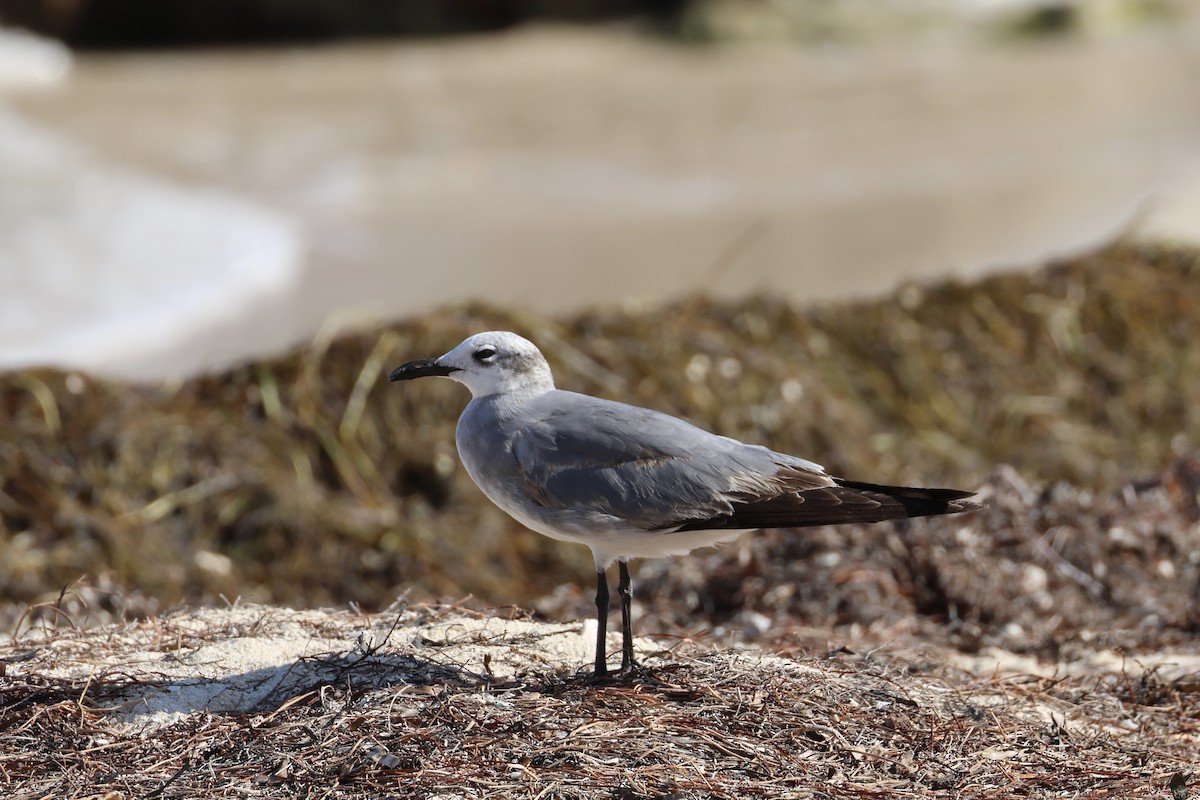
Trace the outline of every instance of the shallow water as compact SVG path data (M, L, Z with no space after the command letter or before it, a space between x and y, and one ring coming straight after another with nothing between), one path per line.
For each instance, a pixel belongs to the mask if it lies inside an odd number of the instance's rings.
M951 272L971 274L1086 247L1121 231L1200 159L1200 103L1192 76L1200 73L1200 29L1187 24L1100 40L1003 47L943 40L879 48L804 50L779 47L683 48L609 32L542 30L429 44L385 43L288 50L107 55L79 58L72 77L57 89L10 96L3 147L41 127L78 155L61 160L61 173L15 184L22 160L0 158L0 275L26 277L0 299L0 330L0 366L15 364L13 342L37 342L39 359L152 378L216 366L308 337L334 312L397 317L472 298L557 313L601 302L656 301L691 292L779 291L802 301L879 291L905 279ZM71 335L96 347L61 346L63 328L82 317ZM105 327L132 322L133 339L106 338ZM108 256L117 273L96 267L95 255ZM199 294L217 301L185 308ZM69 211L93 220L84 231ZM133 183L137 193L104 189Z

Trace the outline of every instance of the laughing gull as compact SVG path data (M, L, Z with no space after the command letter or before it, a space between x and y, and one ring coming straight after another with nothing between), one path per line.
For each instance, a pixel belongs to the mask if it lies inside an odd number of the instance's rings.
M634 670L628 559L682 555L693 549L729 541L748 529L798 527L959 513L983 507L966 499L975 493L957 490L888 486L840 479L811 461L707 432L678 418L649 409L556 389L547 360L533 343L510 331L474 334L443 356L407 362L390 373L390 382L429 376L448 377L466 385L473 397L457 421L456 446L468 474L490 500L522 524L551 538L588 545L594 555L597 577L597 627L595 677L606 677L606 623L610 604L606 569L618 561L623 640L621 672Z

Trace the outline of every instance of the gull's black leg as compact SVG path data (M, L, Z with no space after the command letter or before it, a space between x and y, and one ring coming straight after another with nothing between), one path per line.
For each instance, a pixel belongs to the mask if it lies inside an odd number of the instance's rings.
M621 599L623 644L622 653L622 672L629 672L637 667L634 655L631 614L631 601L632 597L630 576L627 561L619 561L619 572L618 593Z
M608 673L606 662L606 629L610 596L605 571L597 570L597 591L595 599L597 610L597 633L594 676L598 678L606 677Z

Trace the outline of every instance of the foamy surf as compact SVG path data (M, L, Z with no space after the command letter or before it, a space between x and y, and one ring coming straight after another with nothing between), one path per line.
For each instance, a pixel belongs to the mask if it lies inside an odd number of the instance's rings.
M174 183L108 162L72 141L0 107L0 369L48 365L145 378L136 365L160 358L191 336L249 312L257 301L288 288L296 278L303 248L298 228L288 216L228 193Z
M0 89L13 89L36 88L56 85L64 80L69 73L72 61L69 49L59 42L12 29L0 28Z

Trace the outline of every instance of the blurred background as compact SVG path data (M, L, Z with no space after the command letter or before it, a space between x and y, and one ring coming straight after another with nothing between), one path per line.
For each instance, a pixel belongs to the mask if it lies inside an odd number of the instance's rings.
M255 0L0 0L0 369L45 364L147 380L184 377L307 341L323 326L357 318L396 319L472 298L551 314L628 301L656 302L701 291L725 297L767 290L799 301L881 294L905 278L1030 265L1098 245L1134 228L1186 239L1200 233L1200 11L1184 0L1096 0L1089 2L902 0L576 0L565 4L518 0L343 2Z
M1005 610L986 607L1004 593L978 590L1039 563L1058 606L1079 587L1077 626L1118 572L1134 587L1095 628L1142 618L1148 581L1167 597L1200 599L1200 473L1190 463L1200 430L1200 8L1187 0L570 0L0 0L0 622L73 596L95 615L149 614L175 602L250 601L383 608L400 595L524 603L561 618L591 614L589 555L527 532L485 501L458 466L452 428L466 396L448 381L389 387L382 378L401 361L440 354L476 330L514 328L544 347L561 386L661 408L723 433L811 457L841 475L884 482L984 486L995 508L977 552L959 564L960 522L931 523L927 539L879 529L763 538L718 552L724 562L660 590L655 601L719 618L750 610L751 563L788 565L770 584L801 587L826 605L787 607L807 624L870 622L854 587L876 580L880 610L973 622L1012 638L1008 623L1058 625L1021 590ZM1175 486L1155 523L1127 503L1093 520L1090 491L1133 497L1150 486ZM1087 519L1072 573L1035 536L1055 536ZM847 578L843 556L884 560ZM1161 624L1200 630L1185 608ZM1050 487L1072 483L1068 508ZM702 583L723 574L723 594Z

